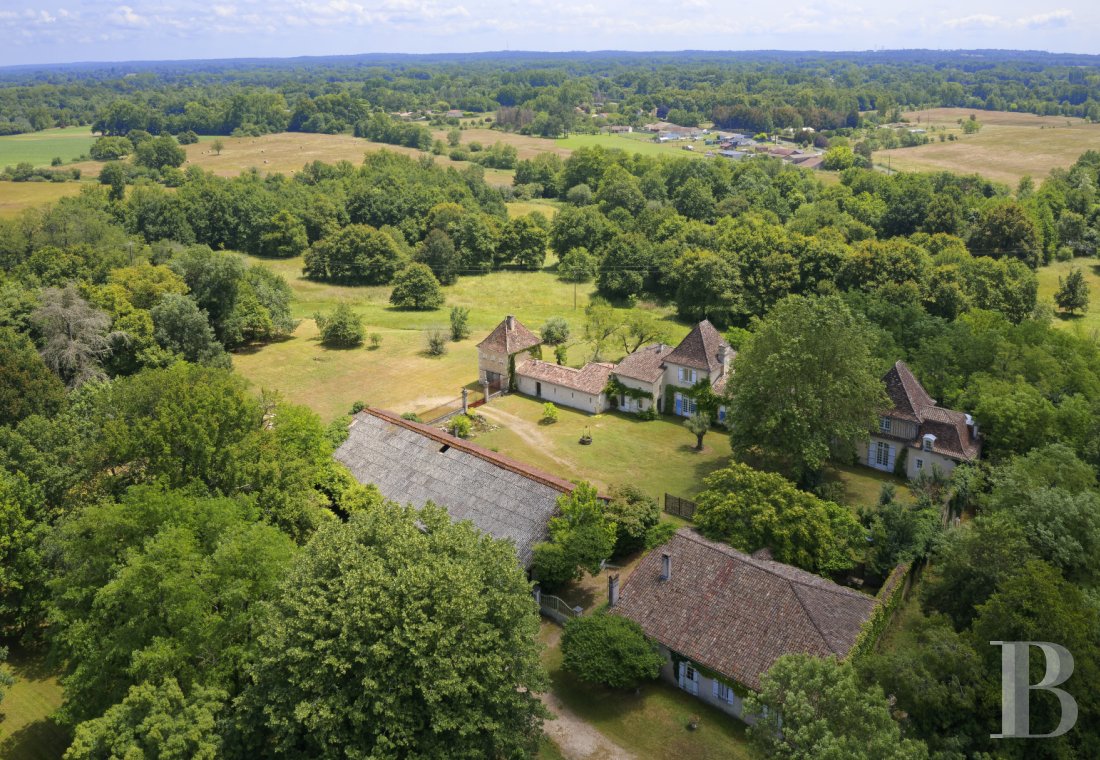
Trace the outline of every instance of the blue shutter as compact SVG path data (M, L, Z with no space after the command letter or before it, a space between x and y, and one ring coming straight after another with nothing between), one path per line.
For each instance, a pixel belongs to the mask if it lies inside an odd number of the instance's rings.
M677 392L675 395L675 414L681 416L682 416L683 404L683 400L681 394Z

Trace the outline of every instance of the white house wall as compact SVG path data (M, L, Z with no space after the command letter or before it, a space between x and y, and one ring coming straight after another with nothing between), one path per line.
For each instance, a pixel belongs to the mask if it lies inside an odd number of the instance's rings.
M604 394L589 394L564 387L545 381L537 381L533 378L517 375L516 380L517 390L521 393L538 399L542 401L550 401L557 405L575 409L589 413L599 413L604 411L609 407ZM541 383L541 393L537 393L540 389L537 384Z

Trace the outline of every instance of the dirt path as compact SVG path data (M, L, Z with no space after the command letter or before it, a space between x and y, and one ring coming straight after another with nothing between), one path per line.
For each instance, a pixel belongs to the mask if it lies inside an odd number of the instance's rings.
M556 718L544 722L544 731L557 746L567 760L637 760L636 756L614 743L595 728L571 711L551 691L542 695L541 700ZM546 643L550 646L558 646L560 639L560 628L551 635Z
M540 430L537 426L520 417L495 407L488 403L478 408L478 412L503 424L527 443L541 451L556 463L570 471L578 469L576 463L554 453L555 443Z

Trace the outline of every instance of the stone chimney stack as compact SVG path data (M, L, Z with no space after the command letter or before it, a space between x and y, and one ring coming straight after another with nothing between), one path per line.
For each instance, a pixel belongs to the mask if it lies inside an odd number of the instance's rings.
M506 330L510 332L515 330L515 319L514 315L507 315L506 320Z
M613 607L617 605L619 598L619 574L614 574L608 576L608 588L609 606Z
M661 574L660 579L663 581L668 581L671 577L671 555L663 552L662 557Z
M729 366L729 348L725 344L719 345L718 354L718 360L723 368L723 372L727 371Z

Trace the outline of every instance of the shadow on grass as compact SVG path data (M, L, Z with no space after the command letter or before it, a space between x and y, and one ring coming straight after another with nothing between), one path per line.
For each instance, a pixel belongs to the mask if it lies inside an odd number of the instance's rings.
M1083 314L1057 311L1054 316L1059 320L1065 322L1074 322L1082 319L1086 316Z
M29 724L15 731L0 743L0 756L9 760L37 760L41 758L60 758L71 742L70 736L65 728L49 719L42 719Z
M233 355L253 355L270 346L287 342L294 339L294 335L285 335L277 337L265 342L256 342L234 348L229 351Z

